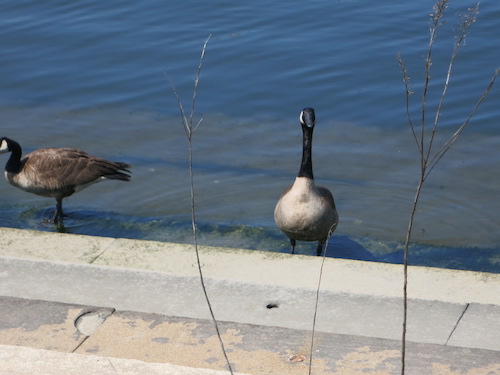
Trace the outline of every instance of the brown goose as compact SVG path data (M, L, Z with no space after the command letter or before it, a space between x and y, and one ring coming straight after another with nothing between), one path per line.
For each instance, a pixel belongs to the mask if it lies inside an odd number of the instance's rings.
M332 194L326 187L315 186L312 167L312 137L315 124L315 113L313 108L304 108L301 112L299 117L303 133L303 154L299 172L293 185L289 186L282 194L275 208L274 216L277 226L289 237L291 244L291 253L294 253L296 241L318 241L317 255L321 255L323 247L329 236L336 228L338 221L338 216Z
M46 148L33 151L21 159L22 151L21 146L14 140L4 137L0 141L0 153L12 152L7 162L4 174L7 181L14 186L28 192L47 197L54 197L57 202L56 209L53 221L56 225L61 224L63 219L62 202L63 198L67 197L94 183L107 179L112 179L126 181L130 180L129 169L131 165L120 162L114 162L90 155L81 150L66 148Z

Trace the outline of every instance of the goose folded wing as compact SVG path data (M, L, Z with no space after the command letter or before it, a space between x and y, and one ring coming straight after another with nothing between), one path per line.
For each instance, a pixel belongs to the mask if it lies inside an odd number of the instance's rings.
M127 164L110 162L101 158L94 157L81 150L73 149L41 149L27 155L25 165L25 170L34 174L35 179L39 185L44 185L46 188L57 189L87 185L98 181L103 178L119 179L126 180L131 177L127 174L120 171L121 170L126 171Z

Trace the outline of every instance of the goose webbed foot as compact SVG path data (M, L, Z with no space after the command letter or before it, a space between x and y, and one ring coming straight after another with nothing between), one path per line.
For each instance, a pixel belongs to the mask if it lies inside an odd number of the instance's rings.
M296 240L292 239L290 239L291 248L291 252L289 253L294 254L296 244Z

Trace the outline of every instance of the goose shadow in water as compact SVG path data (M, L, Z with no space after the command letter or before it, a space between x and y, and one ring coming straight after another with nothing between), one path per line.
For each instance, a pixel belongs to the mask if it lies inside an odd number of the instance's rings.
M346 259L366 261L377 261L377 258L364 247L360 244L347 236L339 235L334 235L330 240L326 249L326 256L328 257Z

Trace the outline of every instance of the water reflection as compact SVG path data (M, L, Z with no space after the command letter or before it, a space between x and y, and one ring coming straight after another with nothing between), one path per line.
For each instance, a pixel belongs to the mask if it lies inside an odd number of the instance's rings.
M133 165L133 180L127 185L109 183L97 185L65 201L69 216L64 225L69 233L190 242L188 171L186 138L178 116L177 104L163 73L172 77L183 99L190 101L192 82L202 43L212 32L196 107L204 120L194 139L196 202L202 243L272 251L288 251L287 239L275 228L272 211L282 189L292 183L300 161L301 142L297 114L303 106L315 107L318 119L313 153L316 179L334 191L341 220L328 255L357 259L399 262L418 171L418 155L406 123L403 88L395 57L399 51L404 57L418 93L428 35L428 14L433 3L356 1L300 2L285 8L281 3L173 2L99 2L89 0L67 7L49 3L20 1L2 11L0 66L4 76L0 98L2 133L19 141L26 151L48 146L80 148L112 160L122 160ZM469 128L427 181L415 222L415 246L412 263L499 271L500 235L499 165L498 99L500 91L494 89ZM499 60L497 16L500 3L485 3L455 67L440 130L442 142L464 118L490 78ZM54 230L42 220L53 208L52 201L20 192L1 181L0 188L1 226ZM455 14L463 5L450 4L449 18L436 45L429 104L435 104L447 65ZM310 244L300 244L297 250L312 255Z

